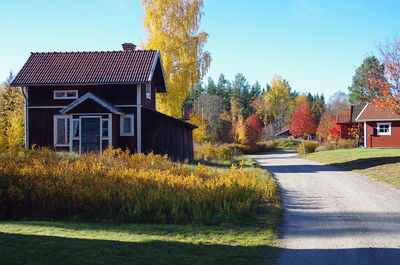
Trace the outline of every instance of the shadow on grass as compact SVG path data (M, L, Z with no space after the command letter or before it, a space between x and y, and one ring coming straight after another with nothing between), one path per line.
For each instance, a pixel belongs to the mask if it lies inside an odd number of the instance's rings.
M249 247L212 244L200 244L155 240L140 242L125 242L108 240L86 239L69 238L53 236L42 236L0 233L0 264L32 264L36 265L57 264L162 264L253 264L257 263L264 258L267 260L273 260L272 256L265 257L265 253L276 255L277 249L272 247L264 246L259 246Z
M359 170L368 169L368 168L377 166L386 165L392 164L400 162L400 156L395 156L391 157L382 157L372 158L358 159L346 162L338 163L331 163L330 165L334 166L351 170Z
M275 256L282 250L281 264L361 264L365 265L372 264L398 264L400 253L399 249L389 248L359 248L339 249L281 249L276 247L256 246L251 247L237 246L231 246L220 244L198 244L155 240L144 242L124 242L108 240L96 240L69 238L50 236L38 236L0 233L0 264L27 264L31 265L64 264L72 265L77 264L166 264L238 264L259 264L261 259L263 264L272 263L274 259L271 255L260 257L260 253L271 253Z

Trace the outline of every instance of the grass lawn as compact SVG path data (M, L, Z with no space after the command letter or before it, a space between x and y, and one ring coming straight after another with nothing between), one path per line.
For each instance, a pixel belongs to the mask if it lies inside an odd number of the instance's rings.
M357 148L355 149L343 149L327 151L317 152L306 155L305 158L313 160L354 171L372 177L376 179L390 184L400 189L400 148L392 149L367 149Z
M122 224L46 221L0 221L0 264L38 264L42 265L51 264L248 264L273 263L279 251L276 234L281 215L282 214L277 201L276 205L260 206L258 219L249 220L239 224L224 224L216 226L194 225L140 224ZM229 163L223 162L209 165L219 170L229 170ZM249 160L244 157L238 157L235 161L245 159L245 166L250 170L254 161Z

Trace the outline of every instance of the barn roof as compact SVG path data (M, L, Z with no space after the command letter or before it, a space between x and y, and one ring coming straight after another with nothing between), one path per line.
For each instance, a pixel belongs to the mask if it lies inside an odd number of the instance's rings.
M136 50L134 51L119 51L77 52L66 52L32 53L27 61L10 85L15 86L32 86L55 85L118 84L133 84L149 82L152 80L154 72L163 73L162 69L156 69L156 67L162 68L159 50ZM159 85L159 92L165 92L166 88L164 80L164 76L162 76L162 84Z
M375 121L396 120L400 120L400 115L398 114L393 110L389 108L385 107L379 107L375 105L371 104L367 104L361 112L356 119L358 121Z

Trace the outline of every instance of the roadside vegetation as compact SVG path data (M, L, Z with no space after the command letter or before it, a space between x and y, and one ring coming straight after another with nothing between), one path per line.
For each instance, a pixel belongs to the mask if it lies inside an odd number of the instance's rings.
M106 150L102 157L90 154L80 156L61 155L45 149L25 150L12 154L3 154L0 158L0 207L1 211L0 234L0 264L26 263L33 264L192 264L255 264L264 259L272 261L277 252L275 247L277 226L280 219L280 209L276 183L268 172L258 167L248 158L235 156L227 160L215 160L207 166L175 163L162 156L156 155L131 154L117 150Z
M369 176L373 178L390 184L395 187L400 189L400 148L390 149L373 149L353 148L351 149L343 149L312 153L305 156L305 158L328 164L350 170Z

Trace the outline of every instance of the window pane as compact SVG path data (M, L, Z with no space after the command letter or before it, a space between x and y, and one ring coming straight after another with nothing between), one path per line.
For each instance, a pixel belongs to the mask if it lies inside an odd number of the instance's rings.
M108 135L108 120L103 120L102 123L102 136L104 137L108 137L109 133Z
M57 144L66 144L65 138L66 134L65 121L65 119L57 119Z
M79 120L74 120L73 123L73 137L79 137Z
M76 97L76 91L69 91L71 92L67 92L66 95L68 97Z
M129 117L124 117L123 122L123 132L126 133L130 133L132 132L131 125L131 118Z
M55 96L56 98L60 98L65 97L65 92L55 92Z

